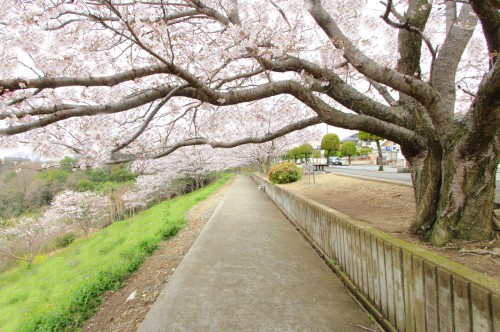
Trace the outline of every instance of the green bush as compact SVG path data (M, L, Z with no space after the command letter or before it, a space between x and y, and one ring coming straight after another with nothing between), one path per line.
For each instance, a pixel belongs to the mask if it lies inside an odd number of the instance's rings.
M81 179L77 184L77 191L81 192L88 191L94 191L95 189L96 183L90 180L86 179Z
M275 184L280 184L291 183L297 181L301 178L301 169L294 164L296 163L290 162L282 162L284 163L277 164L271 167L268 175L271 182Z
M139 243L139 246L140 250L144 252L145 254L150 255L156 250L158 249L159 245L160 244L156 241L149 239L151 240L144 240Z
M182 228L184 224L185 223L183 219L178 219L180 220L175 220L172 222L167 223L166 228L165 228L160 231L160 235L163 240L166 240L176 235Z
M67 234L66 234L56 238L56 247L59 248L64 248L68 246L70 244L76 239L76 234L74 233L69 233Z

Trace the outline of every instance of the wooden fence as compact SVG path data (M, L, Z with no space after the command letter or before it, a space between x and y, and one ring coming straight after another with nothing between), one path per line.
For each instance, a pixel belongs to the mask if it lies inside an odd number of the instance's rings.
M332 209L278 186L273 185L263 178L252 175L257 184L264 187L267 194L313 243L322 253L351 289L386 329L401 331L425 331L429 332L448 331L500 332L500 281L476 272L425 249L402 240L342 214Z

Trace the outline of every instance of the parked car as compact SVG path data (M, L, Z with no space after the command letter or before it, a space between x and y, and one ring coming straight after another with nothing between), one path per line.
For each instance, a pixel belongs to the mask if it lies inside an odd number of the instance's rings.
M342 160L338 157L331 157L330 160L330 165L334 166L332 165L342 166Z

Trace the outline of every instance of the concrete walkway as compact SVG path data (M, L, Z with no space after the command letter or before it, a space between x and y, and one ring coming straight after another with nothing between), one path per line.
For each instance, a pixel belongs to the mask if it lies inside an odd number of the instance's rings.
M376 326L345 290L337 278L291 225L266 194L258 190L256 182L246 176L238 176L200 235L171 278L139 329L143 332L170 331L364 331L368 328L376 330Z

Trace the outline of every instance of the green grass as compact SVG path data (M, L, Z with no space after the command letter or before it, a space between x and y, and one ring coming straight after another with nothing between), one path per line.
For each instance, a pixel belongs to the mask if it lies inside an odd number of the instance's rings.
M155 250L161 241L173 236L184 226L186 212L198 202L210 195L223 183L229 179L232 175L224 175L219 181L195 192L157 205L132 218L117 222L85 239L80 239L45 260L30 267L25 265L0 274L0 331L67 331L74 330L85 320L93 315L101 301L101 296L105 291L119 288L122 284L123 278L138 268L147 256Z

